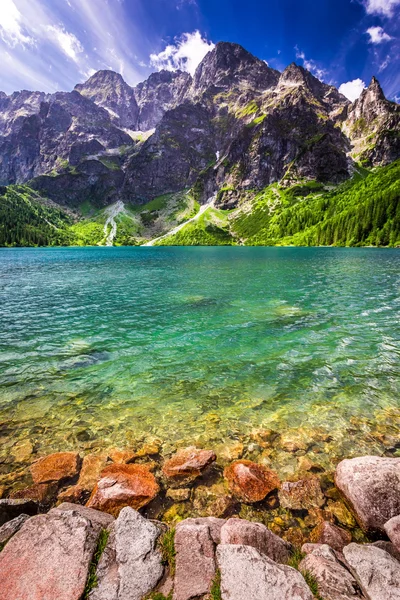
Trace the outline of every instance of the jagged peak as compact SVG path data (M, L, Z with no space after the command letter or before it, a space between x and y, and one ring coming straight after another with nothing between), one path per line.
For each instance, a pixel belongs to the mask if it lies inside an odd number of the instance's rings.
M162 70L151 73L147 79L137 84L136 89L140 89L144 87L148 87L162 83L170 83L174 80L179 79L179 78L189 80L191 79L191 75L187 72L178 69L173 71L165 69L160 69Z
M103 69L105 70L100 70L91 75L84 83L77 84L74 89L80 92L86 88L90 88L107 84L123 86L129 88L130 86L126 83L121 74L114 71L110 69Z

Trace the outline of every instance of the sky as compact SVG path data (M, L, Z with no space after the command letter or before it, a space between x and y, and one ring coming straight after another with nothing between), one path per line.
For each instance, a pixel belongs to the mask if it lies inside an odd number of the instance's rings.
M0 90L8 94L21 89L38 90L48 92L72 90L76 83L83 82L98 69L111 69L121 73L129 84L134 85L147 78L151 72L165 68L173 70L179 68L193 73L204 56L219 40L238 43L280 72L293 61L305 67L324 82L335 85L351 100L356 99L375 74L389 99L400 101L400 0L0 0Z

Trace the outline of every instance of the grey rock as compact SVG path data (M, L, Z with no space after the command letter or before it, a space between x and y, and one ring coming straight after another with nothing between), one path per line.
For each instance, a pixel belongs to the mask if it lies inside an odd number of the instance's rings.
M22 514L26 514L30 516L37 514L38 510L38 504L32 500L28 499L0 499L0 526L7 522Z
M221 590L222 600L242 600L246 598L253 600L313 600L313 595L301 574L296 570L285 565L280 565L258 552L255 548L239 545L220 545L217 550L217 560L221 575Z
M389 554L394 558L400 562L400 551L397 550L393 543L383 540L379 540L369 545L379 548L385 551Z
M346 560L366 597L370 600L400 600L400 563L389 554L380 548L368 545L360 545L352 543L344 548L343 552Z
M237 519L231 518L222 526L221 533L221 544L242 545L250 546L255 548L262 554L279 563L287 563L291 555L292 546L274 534L266 527L260 523L251 522L241 519Z
M77 514L87 519L91 522L99 526L104 529L108 529L112 524L115 520L113 516L107 513L90 508L80 505L67 502L63 502L63 503L49 511L49 514L64 512L69 512L71 511L75 514Z
M91 600L141 600L153 590L161 579L164 571L161 555L156 545L161 529L143 517L136 511L129 507L125 507L121 511L118 518L112 525L109 539L98 565L97 574L98 586L93 589L89 596Z
M337 466L335 477L336 486L345 497L353 509L360 526L365 529L379 530L384 531L384 526L387 521L400 513L400 459L394 458L384 458L373 456L366 456L343 461Z
M400 515L395 517L391 518L388 522L384 524L384 529L397 551L400 552Z
M26 520L30 518L28 515L22 514L17 517L7 522L0 527L0 544L5 544L22 526Z

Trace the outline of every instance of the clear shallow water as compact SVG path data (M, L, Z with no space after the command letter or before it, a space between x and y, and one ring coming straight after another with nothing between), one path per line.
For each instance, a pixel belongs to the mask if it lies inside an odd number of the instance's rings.
M28 439L38 453L75 447L88 448L133 445L156 436L168 447L183 443L226 444L238 439L246 439L253 428L272 428L290 436L311 438L316 431L323 441L313 450L339 456L378 448L383 434L399 432L400 402L400 251L383 249L265 248L89 248L81 249L0 249L0 458L12 464L15 446Z

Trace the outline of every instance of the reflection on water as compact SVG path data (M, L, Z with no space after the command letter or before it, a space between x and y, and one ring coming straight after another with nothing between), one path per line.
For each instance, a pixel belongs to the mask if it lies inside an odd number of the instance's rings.
M0 464L13 464L16 444L29 439L35 454L67 448L95 449L103 446L133 445L155 436L167 447L189 443L228 445L239 439L251 444L251 431L264 427L304 441L302 448L322 455L319 462L335 461L337 457L380 449L386 435L397 436L400 411L400 346L399 251L374 249L218 248L95 248L89 249L26 249L0 250ZM283 447L268 456L282 468L294 459Z

